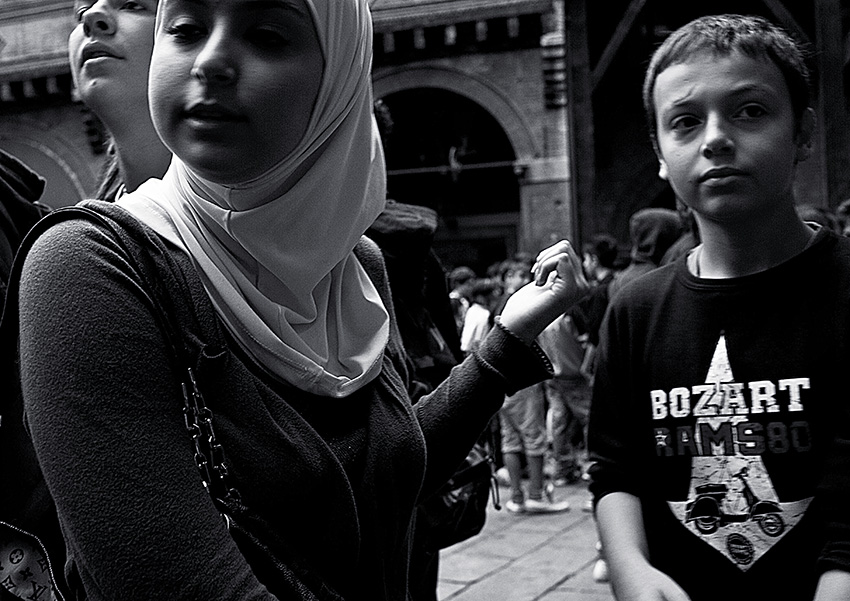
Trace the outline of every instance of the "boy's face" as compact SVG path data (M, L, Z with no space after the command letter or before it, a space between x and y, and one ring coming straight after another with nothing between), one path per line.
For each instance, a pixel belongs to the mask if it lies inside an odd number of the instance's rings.
M280 161L294 149L305 133L322 79L324 60L310 11L304 0L271 0L260 2L245 0L163 0L153 55L150 80L151 108L157 130L170 149L199 174L217 183L230 184L244 182L262 174Z
M720 220L762 215L786 202L793 203L792 188L795 164L807 157L814 122L813 113L809 110L797 128L787 85L779 68L770 60L757 60L736 52L726 56L716 56L710 53L697 54L685 62L670 66L657 76L653 92L657 118L657 143L661 166L659 176L668 180L678 196L701 217L712 220Z

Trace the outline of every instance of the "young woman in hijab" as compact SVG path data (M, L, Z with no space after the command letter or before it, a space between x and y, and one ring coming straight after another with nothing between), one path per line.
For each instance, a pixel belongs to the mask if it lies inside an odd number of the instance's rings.
M114 204L88 203L93 210L123 214L126 230L144 229L166 245L167 255L183 265L194 314L211 316L221 327L221 344L205 344L194 366L199 389L227 467L228 499L248 508L247 528L275 557L272 568L221 514L230 506L206 491L184 419L183 374L157 319L149 284L108 229L85 219L67 220L41 232L25 251L19 292L21 376L29 430L62 527L68 554L64 574L74 595L91 599L295 599L334 598L396 601L405 599L410 525L416 504L449 477L508 393L549 376L549 363L533 341L538 332L586 290L578 257L566 242L546 250L538 258L536 281L516 293L488 338L432 393L412 407L403 382L403 362L379 250L361 235L383 209L386 171L373 117L370 78L372 35L367 0L163 0L159 6L149 88L154 124L175 157L162 180L150 180Z
M106 125L110 138L108 149L109 157L94 198L113 200L126 192L133 191L150 177L163 177L171 159L171 153L158 136L151 120L147 95L148 72L153 44L157 0L120 1L112 0L77 0L74 4L74 14L77 24L70 34L68 44L69 60L76 89L82 101Z

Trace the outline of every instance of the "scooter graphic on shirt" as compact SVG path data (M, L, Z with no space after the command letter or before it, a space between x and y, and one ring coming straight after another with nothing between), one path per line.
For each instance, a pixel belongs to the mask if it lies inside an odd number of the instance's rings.
M742 486L741 493L748 509L743 513L724 513L723 508L728 492L728 485L720 483L710 483L695 487L696 497L686 505L686 522L693 522L700 533L707 535L714 533L721 527L733 523L755 521L766 535L776 537L782 534L785 528L785 523L781 515L782 509L777 502L758 499L747 481L748 469L745 465L731 477L740 479Z

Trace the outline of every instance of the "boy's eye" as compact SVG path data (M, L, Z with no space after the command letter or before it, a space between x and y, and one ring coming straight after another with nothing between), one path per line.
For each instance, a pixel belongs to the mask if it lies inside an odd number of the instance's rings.
M765 115L767 111L761 106L757 104L752 104L742 107L739 111L739 115L746 119L757 119Z
M132 1L127 1L129 2L124 2L121 6L121 10L143 11L147 8L140 3Z
M671 121L670 126L671 130L680 132L689 130L695 127L699 124L699 120L694 115L683 115L675 118Z

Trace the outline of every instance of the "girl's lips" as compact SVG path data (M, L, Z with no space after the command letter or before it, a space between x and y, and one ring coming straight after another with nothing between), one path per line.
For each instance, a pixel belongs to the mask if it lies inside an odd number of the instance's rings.
M184 112L184 118L191 120L196 120L202 122L235 122L244 121L244 118L237 112L217 103L199 103L192 106Z
M105 58L121 59L122 57L110 47L100 42L90 42L84 46L80 54L80 66L90 60Z

